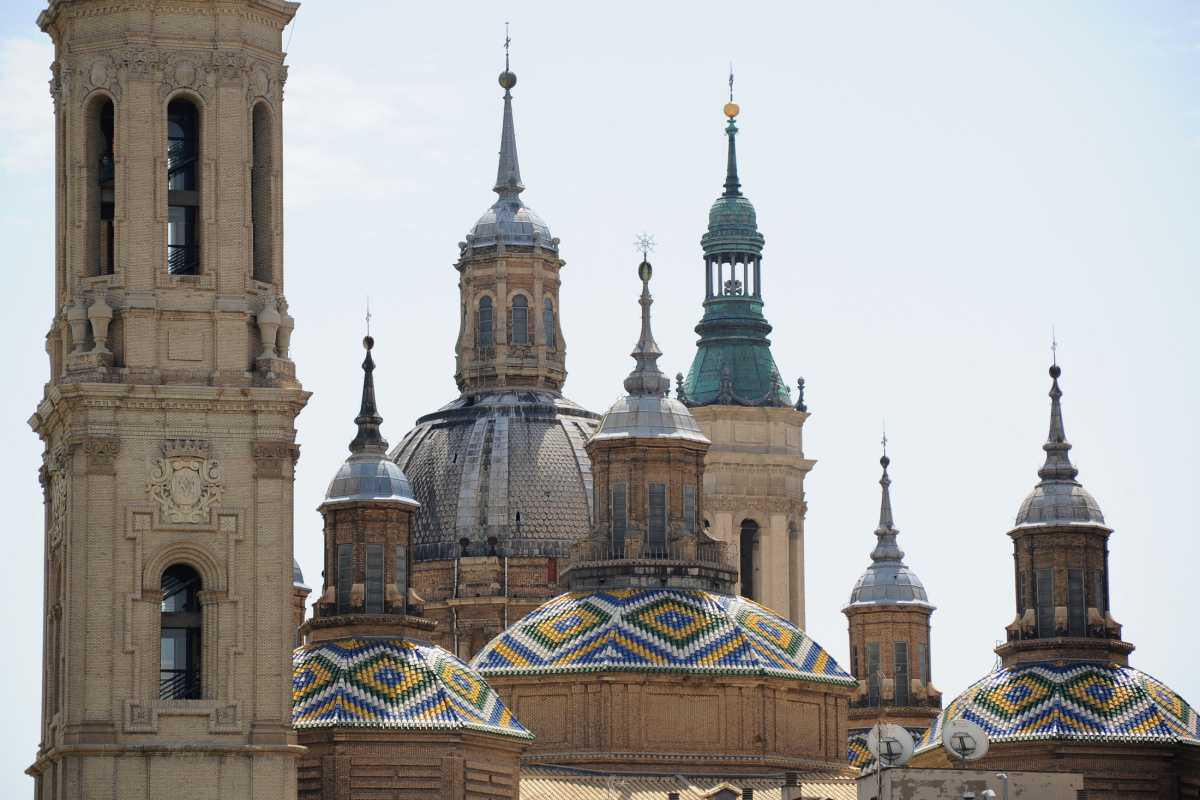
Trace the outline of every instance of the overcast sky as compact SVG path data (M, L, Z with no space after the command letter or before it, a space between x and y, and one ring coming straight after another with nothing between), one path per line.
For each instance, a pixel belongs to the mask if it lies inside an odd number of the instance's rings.
M321 584L319 501L354 432L365 297L371 295L384 434L395 444L417 417L454 398L453 347L457 323L456 244L491 202L500 125L503 22L512 21L515 112L526 198L563 242L562 324L568 347L568 397L600 412L619 394L639 325L633 237L644 229L656 235L654 329L670 374L690 365L704 288L699 238L724 178L723 106L729 60L736 62L742 189L754 201L766 240L763 280L776 360L788 383L808 379L806 453L818 463L807 480L807 631L843 663L849 650L842 606L868 559L877 520L880 426L886 416L899 541L933 601L933 680L948 700L993 666L992 650L1014 615L1010 524L1040 465L1048 418L1050 328L1058 327L1066 425L1073 458L1111 525L1112 609L1136 649L1131 662L1200 703L1200 650L1194 621L1197 544L1197 392L1200 141L1200 7L1193 3L635 3L515 5L308 0L290 29L285 139L286 273L299 375L314 397L297 422L303 450L296 486L296 551L311 585ZM34 27L38 0L7 0L0 10L0 258L5 265L7 390L0 395L0 470L9 530L0 576L7 598L0 795L25 796L39 732L42 543L39 443L27 426L48 372L43 336L52 318L52 121L47 88L51 45Z

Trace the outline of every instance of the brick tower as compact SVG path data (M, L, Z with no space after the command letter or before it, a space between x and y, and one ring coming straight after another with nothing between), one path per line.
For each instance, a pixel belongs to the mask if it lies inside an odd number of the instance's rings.
M152 0L52 0L37 22L56 45L51 84L56 120L56 239L54 315L47 339L51 375L31 424L45 446L41 475L46 504L43 721L33 775L36 798L294 798L297 748L290 724L293 466L298 455L293 421L307 402L287 353L293 324L284 301L281 184L282 87L286 76L281 34L299 4L274 0L159 3Z

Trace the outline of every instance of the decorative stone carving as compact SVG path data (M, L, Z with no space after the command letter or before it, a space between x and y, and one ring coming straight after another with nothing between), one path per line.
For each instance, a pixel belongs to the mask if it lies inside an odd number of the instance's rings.
M255 463L255 471L256 477L283 477L285 464L289 463L293 466L299 459L299 445L288 442L256 442L253 446L253 456Z
M187 439L165 440L161 446L161 457L151 460L149 467L151 473L146 489L158 505L161 519L171 524L195 524L208 522L210 508L220 501L223 491L222 475L219 463L210 457L209 443L203 441Z
M208 100L209 76L209 70L204 66L198 64L189 57L178 57L170 56L164 65L162 71L162 81L160 87L160 95L164 100L175 91L182 88L191 89Z
M106 355L109 351L106 346L109 325L113 317L113 310L108 304L103 293L98 293L96 298L88 309L87 314L88 319L91 323L94 341L93 354Z
M115 460L119 451L120 439L113 437L90 437L84 441L84 450L86 455L88 472L94 474L115 474Z
M69 501L69 474L64 464L50 468L50 506L48 535L50 548L55 549L61 545L65 535L67 523L67 512Z
M273 81L265 66L261 64L257 64L249 71L247 83L247 100L251 103L258 98L273 99Z
M278 330L276 347L280 358L289 359L290 339L295 326L295 319L288 312L288 304L285 298L281 296L277 302L277 307L281 317L280 326Z
M276 357L276 339L282 320L277 307L276 298L269 296L264 299L263 306L257 315L257 322L262 342L262 351L257 358L264 359L271 359Z
M68 306L64 311L64 316L70 326L72 337L72 354L83 354L86 342L88 320L87 307L81 299L80 302Z
M213 54L213 66L223 80L235 80L241 75L244 69L245 61L244 55L238 51L219 51Z
M119 81L118 67L108 56L101 56L86 64L79 72L83 82L85 92L97 89L103 89L112 95L115 99L120 100L122 93L122 87Z

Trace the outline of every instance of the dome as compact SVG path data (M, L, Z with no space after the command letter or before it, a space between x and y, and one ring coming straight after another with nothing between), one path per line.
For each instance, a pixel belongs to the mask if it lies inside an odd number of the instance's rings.
M648 395L635 395L620 398L609 408L593 438L599 440L636 437L681 439L709 444L693 415L683 403L675 399Z
M475 224L468 235L467 244L473 247L487 247L502 243L506 245L531 246L537 243L549 250L557 250L557 245L546 223L531 209L515 197L512 201L501 199L484 213Z
M1015 521L1016 526L1040 524L1067 523L1106 524L1103 515L1097 503L1090 493L1075 481L1049 480L1038 484L1023 501Z
M297 560L294 557L293 562L293 585L307 588L304 581L304 577L300 566Z
M987 732L992 743L1042 740L1129 743L1185 743L1200 746L1200 723L1194 710L1174 691L1149 675L1126 666L1080 661L1029 663L999 668L971 686L947 706L918 744L918 752L940 746L941 731L946 720L962 718L978 724Z
M341 466L328 487L324 504L367 501L396 501L411 504L416 503L409 481L399 467L381 454L365 452L351 455Z
M859 578L850 596L849 605L917 603L928 605L929 601L924 587L917 575L905 564L894 561L879 561L870 565Z
M566 593L548 601L489 642L472 661L472 666L483 676L610 672L642 672L742 676L768 676L852 686L857 683L817 644L787 620L748 599L702 591L670 588L632 589Z
M293 689L292 726L298 729L330 727L365 727L398 730L478 731L524 739L532 738L488 684L459 659L439 647L398 638L366 637L312 643L298 648L293 655Z
M567 556L572 545L590 533L592 514L591 464L583 445L598 425L596 415L555 394L527 390L461 396L438 411L424 416L391 453L392 460L411 478L413 490L421 505L413 515L413 548L416 561L455 558L461 553L460 538L471 539L474 554L483 553L489 537L497 538L497 552L504 555Z
M730 196L726 195L716 199L710 208L708 230L702 237L701 243L705 253L730 253L737 252L757 254L761 252L765 239L757 228L756 211L751 201L742 195Z

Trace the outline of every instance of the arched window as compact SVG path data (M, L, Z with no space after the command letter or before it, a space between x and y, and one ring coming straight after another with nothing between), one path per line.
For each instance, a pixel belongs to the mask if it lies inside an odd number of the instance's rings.
M529 331L528 300L522 295L513 296L511 311L511 343L517 345L529 345Z
M493 304L490 297L484 296L479 301L476 326L477 334L478 348L484 350L492 349L494 345L493 314Z
M554 308L550 298L545 298L544 302L543 323L545 344L548 349L555 350L557 347L557 340Z
M759 525L754 521L747 519L742 522L740 532L740 592L743 597L756 599L755 572L758 552Z
M256 280L271 282L273 278L273 214L271 184L274 168L272 126L271 114L266 104L260 102L254 106L252 121L252 149L251 200L253 253L253 275Z
M171 102L168 107L167 176L168 202L168 273L179 275L194 275L199 273L200 262L199 241L199 217L200 197L199 174L199 115L197 107L189 101L180 99Z
M199 600L201 581L199 574L190 566L174 565L165 570L162 576L160 682L159 696L163 699L197 699L202 696L201 669L202 629L202 611Z
M91 103L87 117L87 148L90 165L95 171L95 179L86 188L88 212L86 217L89 237L89 262L87 266L89 275L105 275L114 273L115 263L114 249L115 245L114 215L115 205L115 154L114 105L108 97L99 96Z

